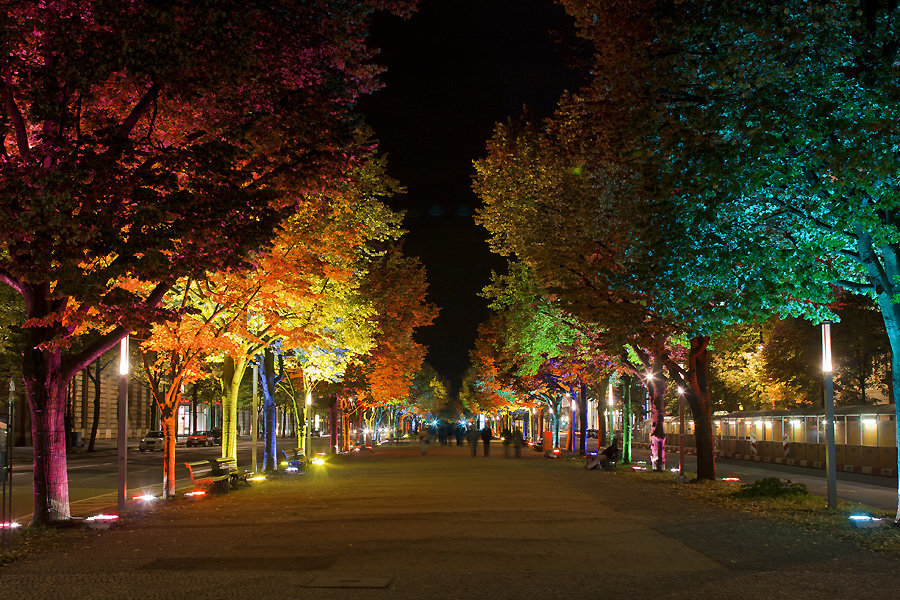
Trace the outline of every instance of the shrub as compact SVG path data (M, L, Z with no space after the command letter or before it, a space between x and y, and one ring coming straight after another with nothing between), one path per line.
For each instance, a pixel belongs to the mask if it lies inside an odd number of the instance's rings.
M767 498L776 497L810 495L805 484L797 483L793 483L789 480L785 480L775 477L769 477L758 480L751 484L743 484L737 492L735 492L735 496L741 498Z

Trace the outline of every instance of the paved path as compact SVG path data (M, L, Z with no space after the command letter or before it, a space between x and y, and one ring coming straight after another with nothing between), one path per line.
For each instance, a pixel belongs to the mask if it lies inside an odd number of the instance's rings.
M579 598L766 598L896 598L900 576L893 558L861 552L848 544L817 537L793 528L710 507L667 494L665 486L650 485L622 475L582 470L578 464L546 460L529 453L523 460L504 459L499 445L490 458L470 458L465 448L432 447L424 458L416 448L379 449L378 454L336 459L317 473L276 481L199 502L178 501L105 532L78 533L52 549L0 569L3 599L188 598L351 598L355 600L398 598Z

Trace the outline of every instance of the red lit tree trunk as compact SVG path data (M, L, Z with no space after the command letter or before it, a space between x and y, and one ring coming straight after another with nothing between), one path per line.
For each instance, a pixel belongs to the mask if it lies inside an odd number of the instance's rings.
M160 407L161 419L161 425L164 436L163 471L163 498L171 498L175 496L175 455L177 434L176 427L176 414L177 400L174 406L170 406Z

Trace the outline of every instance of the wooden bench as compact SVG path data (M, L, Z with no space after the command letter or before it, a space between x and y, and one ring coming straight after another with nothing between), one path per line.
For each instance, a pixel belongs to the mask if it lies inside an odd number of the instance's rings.
M230 474L225 474L215 469L211 460L204 460L193 462L186 462L184 463L195 486L199 488L213 488L223 491L228 491L231 476Z
M307 460L302 448L293 448L295 449L283 450L282 451L285 461L287 467L294 467L302 471L306 469Z
M236 459L232 457L225 458L216 458L208 460L214 477L224 477L234 486L247 483L246 475L241 474L237 466Z

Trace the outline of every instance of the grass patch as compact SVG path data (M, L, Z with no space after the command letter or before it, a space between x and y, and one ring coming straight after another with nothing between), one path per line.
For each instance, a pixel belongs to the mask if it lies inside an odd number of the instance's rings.
M808 531L851 542L866 550L900 555L900 528L889 524L879 528L859 530L850 525L849 515L864 513L873 517L893 520L894 515L882 510L839 500L837 509L833 510L827 508L825 498L809 494L804 485L777 478L767 478L752 484L742 484L738 482L706 481L689 484L675 483L672 473L656 472L633 472L620 469L618 473L657 485L668 485L673 492L700 502L727 509L748 513L775 521L788 523Z

